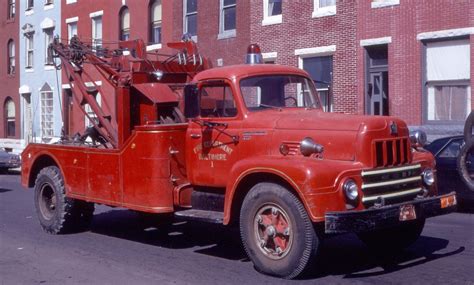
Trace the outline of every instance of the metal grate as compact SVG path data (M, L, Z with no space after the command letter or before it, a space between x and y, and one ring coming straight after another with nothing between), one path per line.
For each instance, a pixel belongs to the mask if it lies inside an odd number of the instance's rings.
M383 204L392 204L412 200L423 191L422 190L421 165L419 164L385 169L363 171L362 174L363 183L362 188L363 196L362 201L365 207L372 207L375 203L383 201Z
M398 138L400 139L383 140L374 142L374 163L375 167L379 167L396 166L405 164L410 162L409 142L407 138Z

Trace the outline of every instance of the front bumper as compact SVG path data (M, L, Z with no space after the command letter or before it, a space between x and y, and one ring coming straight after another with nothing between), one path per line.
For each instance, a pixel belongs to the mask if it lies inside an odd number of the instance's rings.
M450 213L456 210L457 204L455 192L444 195L406 202L398 204L389 205L378 208L373 208L359 211L327 212L325 216L325 232L329 234L340 233L354 232L354 233L371 231L383 228L388 228L396 226L405 222L400 220L400 215L401 207L410 204L414 206L416 215L416 219L422 219Z
M21 166L21 163L19 162L0 162L0 168L17 168Z

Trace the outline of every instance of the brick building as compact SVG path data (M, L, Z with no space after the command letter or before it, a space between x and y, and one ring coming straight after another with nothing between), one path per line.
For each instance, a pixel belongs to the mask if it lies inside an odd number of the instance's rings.
M0 58L0 83L1 87L0 92L0 146L16 152L20 143L20 107L18 91L19 83L18 67L19 63L18 56L19 52L19 7L15 0L4 0L0 6L0 40L2 55Z
M210 58L214 66L242 63L250 38L250 27L248 15L250 8L248 0L239 1L233 0L207 1L188 0L178 1L148 0L97 1L91 0L64 0L62 8L62 24L61 37L63 41L69 39L74 35L78 35L81 40L112 49L118 47L117 42L122 39L143 39L147 44L147 50L166 54L172 52L166 47L166 43L181 40L183 34L189 34L197 43L201 54ZM66 132L72 134L83 131L85 125L88 125L87 119L74 105L68 83L63 79L64 103L68 106L65 119ZM113 96L107 96L107 100L102 94L96 94L97 100L107 114L115 115ZM102 93L113 94L114 90L93 70L87 69L93 78L97 79L96 84L101 86Z
M329 0L252 0L251 19L251 41L260 44L268 61L300 67L308 71L315 81L326 110L330 111L378 115L393 115L404 119L412 127L422 127L434 136L460 132L465 118L474 105L470 80L472 73L470 67L473 61L474 5L468 0L455 1L451 0L428 1L422 0L369 0L365 1Z

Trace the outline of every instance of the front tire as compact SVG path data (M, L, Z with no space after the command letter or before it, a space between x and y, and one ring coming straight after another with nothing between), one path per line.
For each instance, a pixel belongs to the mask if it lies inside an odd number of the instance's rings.
M40 224L44 231L53 234L62 234L81 230L88 227L92 219L94 210L94 204L73 199L66 197L64 182L63 178L58 167L54 166L50 166L42 169L39 173L35 182L35 205Z
M243 202L240 215L240 228L241 236L245 250L257 270L268 275L291 279L300 275L312 262L318 250L319 241L312 224L303 205L296 196L280 185L272 183L259 183L252 188L246 196Z
M395 252L403 249L411 245L418 239L422 232L424 227L425 221L423 218L418 220L404 222L398 226L384 229L361 233L358 234L359 239L362 241L371 249L378 252Z

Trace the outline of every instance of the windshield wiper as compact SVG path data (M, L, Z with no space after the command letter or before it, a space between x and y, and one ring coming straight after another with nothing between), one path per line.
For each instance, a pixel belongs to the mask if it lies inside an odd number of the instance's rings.
M258 107L263 107L270 108L274 109L281 110L281 107L271 105L263 104L259 104Z

